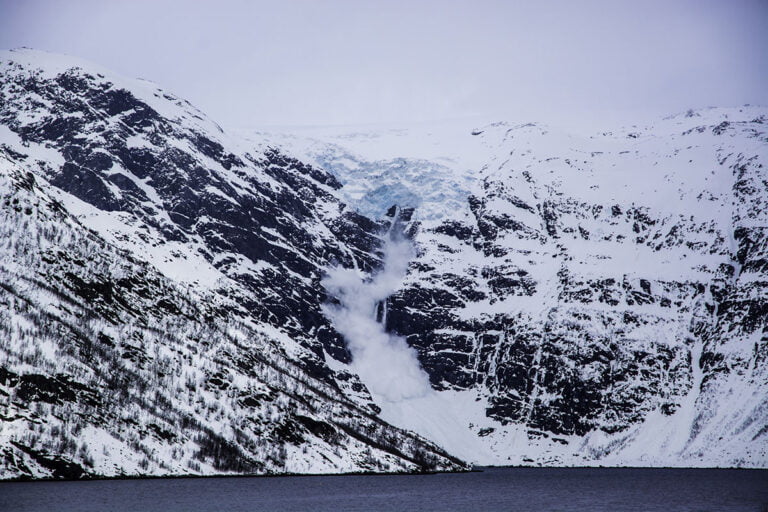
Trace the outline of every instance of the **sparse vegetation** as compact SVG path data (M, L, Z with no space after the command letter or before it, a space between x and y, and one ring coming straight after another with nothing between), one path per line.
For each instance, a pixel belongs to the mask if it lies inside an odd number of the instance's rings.
M24 174L1 161L0 187L4 187L4 203L0 203L0 248L6 255L0 268L0 350L6 356L0 372L0 398L9 414L12 457L6 457L0 475L5 478L28 474L32 466L49 475L56 475L38 460L65 460L68 475L227 473L278 473L290 469L293 444L299 445L298 457L316 453L322 461L340 460L346 451L356 452L359 470L388 469L396 459L401 470L459 466L444 454L426 458L423 442L389 426L351 402L329 383L309 377L300 362L289 359L278 345L213 303L169 282L150 267L111 246L53 207L47 198L17 185ZM26 208L30 208L37 221L30 223Z

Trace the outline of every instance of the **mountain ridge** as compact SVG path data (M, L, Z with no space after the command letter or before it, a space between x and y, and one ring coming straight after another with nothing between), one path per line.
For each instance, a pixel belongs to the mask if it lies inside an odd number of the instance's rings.
M221 212L221 188L231 191L231 185L193 163L214 156L223 175L236 160L192 129L172 121L105 78L73 67L48 79L13 62L2 80L4 227L8 231L3 282L7 362L3 367L3 478L18 478L249 473L321 473L463 469L466 465L418 436L395 429L375 417L365 400L342 390L340 384L355 387L352 374L337 381L310 350L325 355L317 340L303 344L288 334L294 326L269 319L283 309L255 307L243 284L230 278L247 255L230 263L200 251L216 233L192 231L173 194L163 196L163 184L205 205L207 199ZM271 152L231 180L247 189L248 172L258 172L268 185L262 200L286 187L268 173L320 191L328 176ZM266 219L274 229L254 241L268 244L264 256L287 265L285 278L262 292L267 294L282 285L307 293L301 258L287 258L295 249L275 241L292 233L289 217L282 224ZM220 272L216 280L169 280L168 269L196 254L203 271ZM144 129L151 131L149 144L171 142L158 153L130 144ZM90 117L81 115L84 96L105 106ZM157 263L152 247L171 245L165 267ZM21 89L29 94L16 99L32 105L32 114L7 98ZM369 233L359 239L376 245L378 225L368 222ZM147 174L158 155L165 159L154 182ZM330 249L330 256L350 264L349 247L341 254ZM65 119L74 119L79 129L55 129ZM212 176L198 185L185 181L196 175ZM283 197L281 211L289 212L291 195ZM52 246L50 257L35 247ZM363 254L359 265L377 261ZM50 197L40 206L35 203L37 196ZM346 229L344 219L333 228ZM231 248L240 242L230 235ZM112 111L112 100L123 102ZM46 116L39 106L52 108ZM213 182L219 189L205 191ZM319 311L319 300L309 303ZM38 210L46 213L37 223Z
M588 465L594 463L684 465L715 465L725 457L737 464L755 441L755 464L764 466L765 450L759 427L723 453L691 448L698 434L693 429L703 421L696 389L719 380L709 365L712 359L722 360L715 337L737 351L739 334L717 333L721 322L710 313L736 305L724 295L736 292L741 262L748 252L755 258L743 279L759 298L764 282L765 173L766 109L747 107L689 111L660 120L656 125L575 136L540 124L494 123L465 130L465 142L455 139L432 151L442 163L461 160L452 156L488 147L486 162L476 174L464 208L432 204L441 214L423 219L415 239L420 253L403 286L390 300L388 329L408 338L435 385L469 395L464 399L486 401L485 413L498 421L486 421L476 412L468 421L487 443L472 448L486 454L483 463L530 463L550 452L549 463ZM602 439L582 422L601 408L610 376L589 391L581 377L572 381L582 389L553 408L551 403L537 403L531 377L525 373L539 364L542 347L549 347L550 371L561 373L573 356L557 356L569 350L593 352L600 358L647 374L626 390L625 416L597 425ZM357 151L378 143L374 156L399 147L393 139L412 135L405 129L399 134L326 133L327 149L317 140L287 140L297 155L330 169L351 161L350 168L338 173L344 186L356 190ZM747 300L730 322L747 337L740 356L719 371L748 366L754 372L743 387L747 396L742 418L748 425L765 412L761 356L765 351L764 303ZM606 337L594 323L595 316L622 328L611 343L588 341ZM628 349L627 332L647 330L631 343L645 342L653 354L649 360L642 345L616 360L617 348ZM432 438L439 434L398 412L391 416ZM431 190L421 193L418 181L407 177L402 182L411 195L429 199ZM415 140L433 140L438 128L413 129ZM529 331L531 349L508 337L519 330ZM548 400L563 394L564 388L549 381ZM520 423L519 402L525 403L523 421L540 425L527 430ZM455 450L470 442L455 428ZM460 164L444 176L431 176L431 180L454 180ZM559 335L568 342L557 347L541 340ZM571 418L546 419L561 406ZM542 333L541 324L557 326L560 335ZM644 432L659 428L661 441ZM674 412L686 403L686 419ZM737 393L740 386L734 382L726 393ZM492 334L482 340L483 324ZM709 438L712 448L722 441Z
M188 103L148 82L127 81L89 64L35 51L4 53L0 67L0 146L7 176L33 176L58 207L118 253L143 260L178 291L169 302L215 306L242 339L271 340L244 350L252 357L272 349L316 389L312 416L273 374L260 384L275 387L282 398L273 423L267 420L250 433L285 456L250 455L257 463L245 472L370 471L465 468L455 456L484 464L766 466L766 358L766 273L765 110L757 107L690 112L660 121L659 126L577 136L536 124L497 123L415 133L411 130L305 139L277 134L230 135ZM333 300L320 281L335 264L369 279L385 266L382 233L396 224L416 247L400 287L378 308L384 331L405 338L436 391L419 400L390 403L375 395L355 372L348 344L322 308ZM105 297L121 297L107 273L95 289L75 272L61 270L60 285L93 301L90 315L118 315ZM253 379L230 354L211 371L192 380L207 393L234 393L241 378ZM48 470L14 442L29 433L19 426L4 441L6 475L24 474L19 459L40 477ZM2 377L7 401L31 408L41 397L18 389L20 370ZM185 449L185 459L212 473L210 446ZM138 448L129 474L159 474L164 458L144 462ZM71 449L72 431L44 449L83 462ZM118 344L129 365L142 360L141 346L121 338ZM354 428L333 423L333 403L327 396L338 396ZM248 414L236 402L219 411L241 426ZM15 226L28 215L6 202L4 210ZM383 446L359 432L376 428L387 441ZM367 139L393 145L364 154ZM438 443L442 448L384 423L382 419ZM151 432L145 427L128 429L141 442ZM3 281L16 281L29 270L18 268ZM4 262L22 259L10 244ZM251 397L258 412L266 406L257 393ZM20 320L15 316L4 320L17 333ZM130 326L142 316L123 310ZM27 291L44 290L45 276ZM386 137L413 145L402 150ZM302 448L315 455L302 464ZM281 434L266 434L288 422ZM403 441L406 452L391 451Z

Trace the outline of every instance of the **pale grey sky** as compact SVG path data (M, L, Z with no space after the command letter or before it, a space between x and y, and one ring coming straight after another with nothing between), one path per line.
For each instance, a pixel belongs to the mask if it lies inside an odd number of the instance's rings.
M318 124L403 123L473 116L528 120L608 118L626 112L662 114L693 107L768 103L768 0L563 1L333 0L220 1L105 0L0 0L0 49L25 46L82 57L126 75L147 78L191 101L225 127Z

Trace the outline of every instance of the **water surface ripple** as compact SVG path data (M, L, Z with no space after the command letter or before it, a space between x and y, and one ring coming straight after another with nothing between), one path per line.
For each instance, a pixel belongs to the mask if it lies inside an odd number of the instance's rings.
M733 511L768 512L768 470L581 468L484 468L482 472L460 474L369 476L319 476L113 480L65 482L0 482L0 511L99 511L188 512L217 510L234 512L329 511L424 511L563 511L591 511L630 512L634 511L725 512Z

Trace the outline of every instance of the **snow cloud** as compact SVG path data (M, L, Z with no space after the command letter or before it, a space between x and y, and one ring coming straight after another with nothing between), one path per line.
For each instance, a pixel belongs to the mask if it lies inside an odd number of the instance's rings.
M403 338L386 332L384 325L377 321L377 311L379 304L395 292L401 284L407 270L409 260L413 257L413 247L409 241L401 237L386 241L384 248L384 266L381 271L369 278L357 270L334 267L330 269L322 282L328 293L337 298L340 304L324 306L325 313L344 337L353 356L352 368L361 378L375 398L395 402L426 395L431 389L427 376L420 367L415 351L407 345Z

